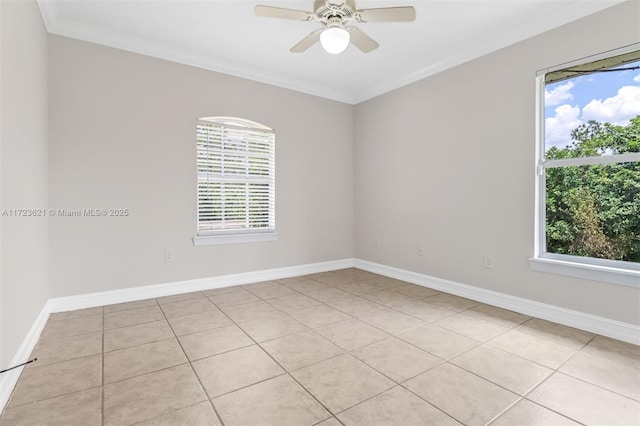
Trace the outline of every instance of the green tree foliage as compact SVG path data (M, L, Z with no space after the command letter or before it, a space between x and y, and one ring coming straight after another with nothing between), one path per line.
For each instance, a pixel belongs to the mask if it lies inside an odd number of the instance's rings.
M640 262L640 162L549 168L546 177L546 232L548 252L636 262ZM553 147L546 151L546 159L558 159L640 152L640 116L632 119L626 127L592 121L581 125L571 132L572 144L562 149Z

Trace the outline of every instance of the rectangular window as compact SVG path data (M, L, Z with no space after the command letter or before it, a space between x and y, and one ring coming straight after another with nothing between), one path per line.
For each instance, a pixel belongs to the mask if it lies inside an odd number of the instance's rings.
M536 239L535 256L530 262L532 269L583 278L632 286L640 286L640 44L538 72L537 145L537 185Z
M197 152L197 234L193 242L198 245L275 240L275 134L273 130L265 126L242 119L223 117L199 119L196 126Z

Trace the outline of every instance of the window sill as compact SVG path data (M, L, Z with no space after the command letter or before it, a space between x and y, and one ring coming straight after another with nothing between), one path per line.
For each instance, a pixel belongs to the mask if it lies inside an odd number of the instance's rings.
M277 240L277 233L255 233L243 234L221 235L217 235L195 236L193 239L194 246L216 245L244 243L261 242Z
M529 265L531 270L576 278L608 283L637 288L640 288L640 271L585 263L581 263L563 260L540 257L529 259Z

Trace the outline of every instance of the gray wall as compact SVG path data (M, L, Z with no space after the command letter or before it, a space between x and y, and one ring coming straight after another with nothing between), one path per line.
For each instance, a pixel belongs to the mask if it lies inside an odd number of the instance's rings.
M94 208L129 208L131 213L127 218L57 217L50 220L51 296L57 297L348 258L353 256L353 108L349 105L204 70L57 36L50 36L50 129L49 186L51 207L69 209ZM196 213L195 123L197 118L217 115L242 117L276 128L276 221L278 240L274 242L194 247L191 239L195 235ZM173 251L174 262L164 263L164 249Z
M1 70L0 197L1 209L20 209L47 208L47 172L48 168L47 147L47 37L38 6L35 2L1 1L0 5L1 25ZM48 221L46 217L11 217L3 216L1 220L0 319L0 366L8 366L33 323L48 298Z
M356 257L437 277L639 325L640 297L638 289L574 279L531 271L526 260L534 254L534 158L535 76L537 70L640 41L640 2L628 2L449 70L355 106L355 173ZM483 268L483 256L492 257L493 269ZM417 244L425 245L425 257L417 256ZM373 240L380 240L380 249L374 248Z

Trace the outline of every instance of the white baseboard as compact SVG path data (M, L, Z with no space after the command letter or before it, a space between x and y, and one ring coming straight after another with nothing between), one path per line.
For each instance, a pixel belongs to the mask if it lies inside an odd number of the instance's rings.
M543 319L631 343L640 346L640 326L613 320L589 314L514 296L459 283L363 260L355 259L354 267L375 273L470 299L530 316Z
M37 317L12 360L10 364L12 366L20 364L29 360L28 358L33 352L48 319L50 311L47 302ZM0 412L1 414L10 397L13 390L16 385L24 367L20 367L0 375Z
M63 312L73 310L160 297L190 292L208 290L225 287L279 279L335 270L353 267L355 260L350 258L332 261L278 268L190 280L101 292L58 298L49 299L50 312Z
M544 319L638 345L640 345L640 326L625 323L534 301L401 269L358 259L342 259L332 261L205 278L66 297L49 299L38 316L12 361L12 366L24 362L33 351L50 313L66 311L166 296L183 293L213 289L285 278L354 267L389 277L420 285L535 317ZM0 413L3 410L19 378L23 368L18 368L0 376Z

